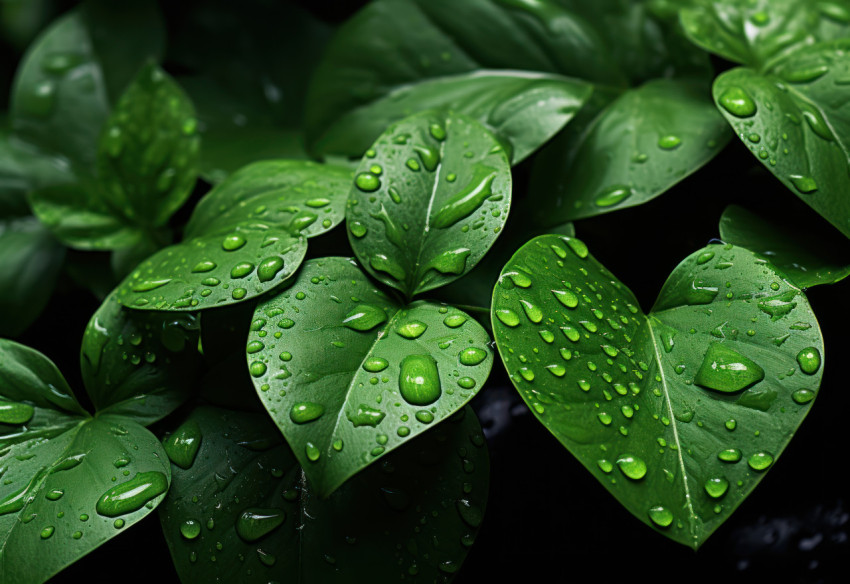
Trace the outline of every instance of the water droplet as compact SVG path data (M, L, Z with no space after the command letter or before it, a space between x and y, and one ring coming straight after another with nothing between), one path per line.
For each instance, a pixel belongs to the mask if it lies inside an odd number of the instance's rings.
M409 403L413 405L427 405L437 400L441 394L441 384L436 362L430 355L408 355L402 360L399 377L399 387L402 397Z
M729 87L720 95L718 100L721 106L731 114L737 117L749 117L755 114L757 110L756 104L746 91L739 87Z
M718 459L724 462L735 463L739 462L742 458L742 454L740 450L736 448L729 448L721 451L717 454Z
M375 427L382 421L386 414L379 410L370 407L364 404L360 404L355 412L351 411L347 412L347 417L352 423L354 427L365 426Z
M809 194L814 192L819 188L816 182L812 177L803 175L790 175L789 178L796 189L803 194Z
M802 405L811 402L815 397L815 392L809 389L801 388L802 389L795 390L792 394L792 398L794 402Z
M323 415L325 407L320 404L313 402L306 401L293 404L289 413L290 419L297 424L302 424L314 421Z
M381 324L387 320L387 313L379 307L367 304L362 304L357 306L346 314L342 324L350 329L358 331L367 331Z
M513 311L509 309L497 309L495 312L497 317L501 322L507 326L511 327L515 327L519 325L519 318L517 314Z
M366 226L361 222L357 221L349 222L349 229L353 235L357 238L361 238L365 236L368 230Z
M239 249L243 247L247 242L241 235L235 234L231 234L224 238L221 245L223 250L228 251L234 251Z
M486 199L492 194L491 187L497 174L495 169L481 165L476 165L470 183L440 206L431 223L434 228L441 229L447 228L470 215L483 204Z
M694 383L705 388L726 393L732 393L740 391L762 380L765 374L763 369L755 363L722 343L712 343L709 348L699 369L694 379Z
M40 533L40 537L44 540L48 539L54 534L55 530L54 526L47 526L42 529Z
M439 141L445 140L446 136L446 132L444 128L437 124L431 124L429 130L432 137Z
M402 281L406 276L406 270L398 263L384 254L376 254L371 256L369 261L372 268L385 273L389 275L398 281Z
M456 506L458 512L462 520L471 527L475 528L479 526L483 519L483 511L478 507L469 502L467 499L461 499L457 501Z
M254 270L255 266L251 263L246 262L242 262L232 267L230 274L231 278L236 279L240 279L245 277L251 274Z
M273 256L263 260L259 265L257 272L260 282L267 282L273 280L284 267L284 260L278 256Z
M286 518L286 514L282 509L264 508L249 508L242 512L236 522L236 531L240 538L247 542L255 542L276 529L283 524Z
M379 178L374 174L370 172L363 172L358 174L355 180L355 183L358 189L365 192L373 192L379 189L381 185Z
M249 369L252 376L256 378L261 377L265 374L267 370L267 366L263 362L259 361L255 361L250 364Z
M179 528L181 535L186 539L190 540L195 539L200 535L201 531L201 526L199 522L193 519L189 519L182 522Z
M414 146L414 149L417 153L423 165L427 171L432 172L436 169L440 161L440 153L438 149L430 146Z
M19 425L27 423L33 417L35 410L32 406L24 403L10 401L0 400L0 423L15 425Z
M632 195L632 189L627 186L616 185L606 189L599 194L594 201L595 206L604 208L613 206L621 203Z
M570 290L552 290L553 294L561 304L568 308L577 308L579 301L578 296Z
M795 300L797 293L795 290L789 290L781 294L763 299L758 302L759 309L771 316L771 321L774 322L782 318L792 311L798 305Z
M57 501L57 500L61 499L64 494L64 491L60 489L52 489L45 494L46 499L53 501Z
M714 477L706 480L704 487L705 490L708 495L713 498L722 498L726 493L729 486L729 481L723 477Z
M151 291L166 285L172 280L168 277L167 279L149 280L142 281L135 284L132 287L133 292L146 292Z
M672 135L666 135L659 138L658 144L659 148L667 150L671 150L677 148L681 144L681 140L678 136Z
M474 379L470 377L462 377L457 380L457 385L464 389L471 389L475 387L476 383Z
M191 419L185 422L163 441L163 446L166 453L171 461L178 466L184 469L190 468L193 464L202 440L202 433L199 425L195 420Z
M467 321L467 317L461 314L454 314L446 317L443 321L444 325L450 328L456 328L462 325Z
M416 412L415 417L418 421L424 424L430 424L435 419L432 413L426 410L421 410Z
M319 449L311 442L307 442L305 445L305 453L308 459L313 462L317 461L320 457L321 453Z
M659 505L649 508L648 514L653 523L660 527L667 527L671 525L674 518L672 512L664 506Z
M420 321L415 320L411 320L404 323L397 325L394 330L399 335L407 339L415 339L421 336L428 328L426 324Z
M202 261L195 265L191 272L196 273L203 273L208 272L214 270L217 266L216 262L208 261Z
M114 517L127 514L142 508L148 502L167 491L168 487L168 480L163 473L157 471L139 472L131 479L113 487L104 493L98 500L96 504L96 510L101 516Z
M748 464L753 470L761 472L767 470L773 463L774 459L773 455L764 451L758 452L751 455L748 460Z
M585 243L575 238L565 237L563 239L578 258L584 259L589 255L589 251Z
M473 366L477 365L486 359L487 355L486 351L480 348L473 347L469 347L459 353L459 359L461 364L468 366Z
M646 463L638 457L630 454L622 454L617 460L617 464L621 472L628 478L634 480L639 480L643 478L647 471Z
M362 364L363 369L369 372L378 372L382 371L387 368L389 364L387 360L379 357L371 357Z
M541 309L534 304L527 300L521 299L520 302L523 308L526 315L531 322L536 323L540 323L543 318L543 314Z
M808 375L813 375L820 369L821 363L821 356L819 350L814 347L808 347L803 349L797 354L796 358L801 370L804 373Z
M471 250L467 248L457 248L459 249L450 250L443 252L431 259L424 267L425 270L430 269L434 269L444 274L453 274L458 275L463 273L466 267L467 258L471 254Z

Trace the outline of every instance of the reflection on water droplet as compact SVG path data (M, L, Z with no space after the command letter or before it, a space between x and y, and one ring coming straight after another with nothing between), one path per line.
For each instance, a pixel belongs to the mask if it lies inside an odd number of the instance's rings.
M402 360L399 377L399 387L402 397L409 403L413 405L427 405L437 400L441 394L441 383L436 362L430 355L408 355Z
M723 108L731 114L737 117L749 117L755 114L757 110L756 104L746 91L739 87L729 87L720 95L718 101Z
M694 379L694 383L705 388L726 393L732 393L740 391L762 380L765 374L761 367L749 359L722 343L711 343L699 370Z

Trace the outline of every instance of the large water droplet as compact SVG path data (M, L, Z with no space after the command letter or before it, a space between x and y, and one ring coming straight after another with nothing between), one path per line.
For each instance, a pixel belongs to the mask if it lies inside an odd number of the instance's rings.
M495 169L478 164L474 169L472 178L467 186L440 206L430 224L434 227L440 229L447 228L467 217L480 207L487 198L492 194L491 187L497 174Z
M672 512L664 506L659 505L649 508L648 514L653 523L660 527L667 527L671 525L674 518Z
M409 339L415 339L421 336L427 330L428 326L423 322L415 320L411 320L400 324L395 327L395 332L404 338Z
M632 195L632 190L629 186L616 185L606 189L599 194L594 201L595 206L604 208L616 205L624 201Z
M148 502L167 491L168 487L168 480L163 473L155 471L137 473L132 479L113 487L104 493L98 500L96 504L96 511L101 515L109 517L115 517L133 512L141 508Z
M344 326L357 331L367 331L381 324L387 320L387 313L379 307L367 304L362 304L349 311L342 322Z
M441 383L436 362L430 355L407 355L401 363L399 378L399 387L402 397L409 403L413 405L428 405L437 400L441 394Z
M15 425L26 424L33 416L35 411L33 407L24 403L10 401L0 400L0 423Z
M352 423L354 427L365 426L375 427L382 421L386 414L382 411L368 406L364 404L360 404L355 412L351 411L347 412L347 417Z
M639 480L643 478L647 471L646 463L639 457L629 454L622 454L617 460L617 464L623 474L628 478L634 480Z
M178 466L184 469L190 468L193 464L202 440L202 434L201 429L197 421L190 419L183 423L170 435L164 439L163 444L164 449L170 460Z
M721 106L731 114L737 117L749 117L755 114L757 110L756 104L747 92L739 87L729 87L720 95L718 100Z
M325 409L323 405L313 402L306 401L304 402L299 402L292 405L289 415L291 420L295 423L300 424L311 422L321 417Z
M258 277L261 282L267 282L273 280L284 267L284 260L278 256L273 256L262 260L258 268L257 273Z
M808 375L813 375L820 369L821 363L821 356L819 350L814 347L808 347L803 349L797 354L796 358L801 370Z
M712 343L709 348L699 369L694 379L694 383L705 388L726 393L732 393L740 391L762 380L765 374L763 369L755 363L722 343Z
M373 192L379 189L381 185L379 178L374 174L370 172L363 172L358 174L355 180L355 183L358 189L365 192Z
M195 539L200 535L201 531L201 524L196 520L190 519L182 522L179 528L181 535L186 539L190 540Z
M467 366L472 366L477 365L486 359L487 355L486 351L480 348L474 347L470 347L460 352L459 357L460 363Z
M765 451L757 452L751 455L748 460L748 464L753 470L761 472L767 470L773 463L774 459L773 455Z
M276 529L283 524L286 518L285 512L281 509L253 508L248 508L239 517L236 522L236 531L240 538L247 542L255 542Z
M726 493L729 486L729 481L723 477L714 477L706 480L704 487L705 490L708 495L713 498L722 498Z

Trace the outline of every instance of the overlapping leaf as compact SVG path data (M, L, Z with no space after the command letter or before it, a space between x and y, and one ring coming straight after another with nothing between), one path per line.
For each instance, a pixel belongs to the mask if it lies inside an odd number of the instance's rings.
M261 400L286 438L320 495L327 496L353 475L460 410L487 380L493 357L487 332L466 314L448 306L421 301L403 306L376 288L352 260L340 258L307 261L290 288L257 306L246 349L249 368Z
M803 293L752 252L729 245L712 245L689 256L671 274L650 313L642 313L632 293L591 256L582 241L548 234L528 242L506 266L493 297L493 328L499 351L517 389L539 419L630 512L670 538L696 548L736 509L781 454L817 394L822 373L823 345L818 324Z
M159 514L179 576L184 583L205 582L218 578L249 583L291 579L313 582L389 581L414 577L426 581L443 581L459 569L482 521L487 495L489 465L480 426L469 408L387 458L384 464L360 474L327 499L320 498L266 416L203 408L194 411L186 424L194 424L200 444L189 468L173 467L173 487Z

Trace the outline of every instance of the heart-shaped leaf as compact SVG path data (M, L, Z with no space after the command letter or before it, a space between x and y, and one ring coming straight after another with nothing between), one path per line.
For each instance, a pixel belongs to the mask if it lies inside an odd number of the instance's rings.
M140 520L161 501L169 485L170 469L159 441L148 431L129 418L107 414L92 418L80 407L67 384L51 362L39 353L10 341L0 340L0 469L3 479L0 485L0 580L25 584L39 584ZM22 562L20 558L39 558L38 562Z
M388 128L362 159L348 202L346 218L352 248L363 266L376 278L409 296L439 287L459 278L473 268L495 241L506 222L511 200L511 182L510 165L505 152L494 135L478 122L461 114L433 111L414 115Z
M531 213L538 224L553 225L644 203L658 196L712 159L731 137L726 124L706 96L706 84L685 80L658 79L625 92L612 101L603 97L593 102L536 160L531 185Z
M716 79L713 90L718 107L749 149L778 179L843 233L850 237L850 200L846 195L850 187L850 114L845 104L846 89L844 85L850 78L850 39L808 46L798 49L774 65L769 72L763 74L748 68L736 68L723 74Z
M108 297L90 320L83 337L80 360L83 380L94 405L98 411L130 417L145 425L155 422L171 412L183 402L193 388L200 368L200 357L197 351L199 326L195 315L132 311L120 305L113 294Z
M306 262L290 288L257 306L246 348L250 371L261 399L321 496L327 496L353 475L462 408L486 381L493 362L487 333L477 322L453 307L420 301L404 307L377 289L351 259L327 258Z
M195 310L224 305L256 297L278 286L294 273L303 260L307 247L306 239L331 229L342 220L345 195L350 188L351 174L347 169L301 161L264 161L245 167L214 188L197 206L187 228L186 238L182 243L163 249L145 261L122 282L117 291L119 302L131 308L155 310Z
M197 178L200 142L196 132L197 124L194 108L186 95L167 74L154 64L148 64L139 73L119 101L105 125L99 142L97 163L100 186L106 203L134 224L150 227L162 227L183 204L191 193Z
M804 294L750 251L729 245L711 245L685 259L668 278L651 312L642 313L632 293L590 255L585 245L577 239L548 235L534 239L521 248L504 269L493 298L493 327L498 349L516 387L538 418L630 512L668 537L696 549L734 511L779 456L808 411L821 380L823 345L818 325Z
M815 214L810 217L800 214L780 220L768 220L736 205L731 205L723 212L719 227L721 239L728 243L747 248L765 257L801 288L838 282L850 275L850 243L836 231L831 231Z
M202 441L194 462L187 470L173 465L173 486L160 512L163 529L182 582L199 582L219 579L249 583L292 580L329 583L362 581L385 582L413 578L428 582L444 581L459 569L482 521L487 495L489 466L482 432L473 412L469 408L387 458L385 462L353 478L327 500L318 496L267 416L200 407L183 426L193 425Z

